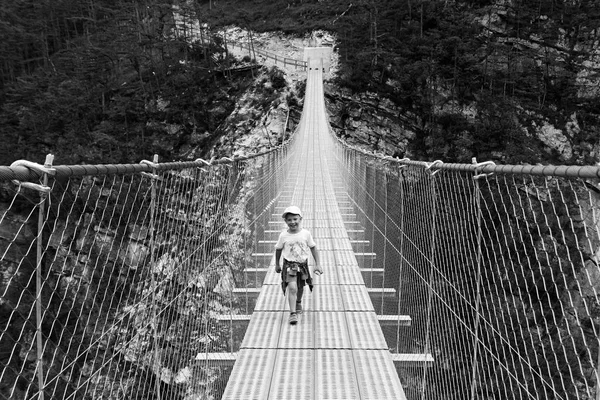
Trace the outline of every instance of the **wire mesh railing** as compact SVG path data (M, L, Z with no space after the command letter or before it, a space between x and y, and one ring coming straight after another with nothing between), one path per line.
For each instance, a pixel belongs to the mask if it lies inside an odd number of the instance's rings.
M270 217L291 152L288 146L247 159L125 165L43 167L23 163L1 168L0 266L2 270L0 336L2 397L7 399L52 398L176 398L195 395L219 398L230 370L207 355L234 351L233 324L223 324L223 316L249 312L231 290L247 284L243 270L254 267L251 255ZM431 354L435 361L397 365L408 398L591 399L598 397L598 286L600 282L600 208L599 169L595 167L537 167L425 163L374 156L346 146L339 146L337 159L369 247L362 250L378 255L363 264L366 284L374 288L395 288L397 296L380 296L375 307L381 315L409 316L412 322L383 327L391 352ZM40 183L23 183L41 175Z
M42 166L22 161L0 169L0 367L0 399L44 399L123 398L146 399L219 398L227 379L228 367L201 355L231 350L231 330L218 316L238 313L238 301L231 292L243 279L243 269L252 266L251 252L257 241L256 228L266 224L288 156L289 142L277 149L248 158L161 164L147 161L136 165Z
M398 370L408 399L598 399L599 342L600 232L600 167L497 166L492 163L454 164L416 162L374 155L340 144L339 169L344 170L347 188L370 243L369 251L377 255L368 264L366 281L374 286L395 288L399 295L376 306L378 313L411 317L411 326L397 324L385 332L391 352L432 354L434 362L398 365Z

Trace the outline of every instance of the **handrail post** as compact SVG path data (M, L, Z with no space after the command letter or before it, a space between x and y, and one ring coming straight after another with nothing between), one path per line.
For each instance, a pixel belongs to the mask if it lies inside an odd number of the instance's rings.
M433 289L432 287L433 283L434 269L436 250L435 246L436 244L436 223L437 201L436 180L435 176L436 172L431 172L429 177L431 184L432 222L431 243L430 262L429 275L427 285L428 289L427 312L426 329L425 346L424 353L427 354L430 352L431 344L430 336L431 326L431 317L433 297ZM423 378L421 388L421 399L425 399L426 387L427 369L428 367L427 362L423 362Z
M404 228L405 214L405 204L404 206L405 198L404 187L405 183L404 176L401 172L403 168L397 164L398 178L398 183L400 194L400 203L399 208L400 212L399 235L399 247L401 255L399 260L398 283L398 303L397 314L400 314L400 308L403 292L403 284L404 284L402 275L405 262L404 243L405 232ZM400 324L396 324L396 352L400 352L399 340L400 336Z
M43 190L39 192L40 194L40 204L38 218L36 245L36 298L35 302L36 312L36 333L37 355L37 374L39 390L39 399L44 400L44 391L43 356L42 323L42 267L43 245L42 247L45 208L45 204L48 197L48 192ZM44 167L48 169L52 166L54 155L48 154L45 161ZM43 173L42 182L43 187L48 187L48 173Z
M12 163L10 167L24 167L37 173L41 176L41 184L29 182L21 182L17 179L13 179L12 182L19 186L19 192L22 187L38 191L40 195L36 241L36 295L34 303L36 314L36 331L35 338L37 350L36 359L36 366L34 375L37 371L39 399L44 400L44 392L43 353L42 322L42 285L43 229L45 222L44 217L46 200L51 188L47 186L48 182L48 175L56 175L56 170L51 167L54 159L54 154L47 154L44 166L25 160L18 160Z
M157 359L159 368L161 366L160 357L160 353L158 347L158 318L157 314L156 285L155 275L153 271L156 262L155 245L155 233L156 203L157 191L156 187L158 163L158 155L154 154L152 162L144 160L141 163L149 166L153 169L151 174L142 171L142 174L150 177L151 191L149 232L150 268L151 289L152 293L152 314L151 329L153 334L154 350L152 353L152 362L154 366ZM160 384L161 378L159 369L158 376L155 377L155 381L156 399L161 400L161 395Z
M479 179L480 177L479 172L479 168L476 167L474 171L474 195L476 216L477 240L477 246L476 263L477 271L476 280L475 323L474 329L473 350L471 380L471 394L470 399L475 400L476 388L477 362L479 342L479 333L480 313L479 313L481 298L481 276L482 238L481 217L482 219L480 190ZM472 159L473 164L478 164L475 158Z
M385 282L387 266L386 263L387 263L388 225L389 214L388 203L388 194L389 196L388 187L389 181L387 169L383 173L384 204L385 215L384 216L384 229L383 252L382 263L381 267L383 268L382 289L385 287ZM384 305L385 307L385 296L381 295L381 314L385 313ZM372 248L375 243L371 243Z
M153 314L154 348L154 356L158 361L159 371L159 375L155 378L155 382L157 399L161 400L160 382L161 380L160 371L161 365L160 356L160 352L158 348L158 323L156 293L156 284L155 275L151 269L152 290ZM151 180L151 199L150 240L151 264L154 268L155 262L154 235L155 227L154 229L156 210L156 179L157 171L156 166L158 163L158 156L156 153L153 157L152 175L154 176Z

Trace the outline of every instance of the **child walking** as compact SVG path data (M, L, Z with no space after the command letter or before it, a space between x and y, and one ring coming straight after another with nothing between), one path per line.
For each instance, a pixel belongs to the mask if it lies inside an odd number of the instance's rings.
M314 273L318 275L322 273L319 263L317 248L312 236L308 230L301 228L302 214L300 209L295 206L290 206L283 212L282 216L289 229L282 231L275 246L275 268L277 273L282 273L282 287L285 295L287 287L288 302L290 309L290 316L289 320L290 324L295 325L298 321L298 314L302 312L302 298L305 284L308 284L312 291L312 281L308 265L309 256L311 253L315 261ZM280 264L280 259L283 254L283 268Z

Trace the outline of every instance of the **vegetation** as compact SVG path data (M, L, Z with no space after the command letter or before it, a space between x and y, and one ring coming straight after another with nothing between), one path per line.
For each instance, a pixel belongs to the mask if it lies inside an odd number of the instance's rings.
M225 25L247 20L249 27L256 30L280 29L293 34L321 28L338 34L341 61L339 85L357 92L371 91L391 99L403 110L419 116L416 122L417 139L412 145L412 152L424 158L470 162L472 156L497 159L500 152L504 162L554 162L593 163L597 158L582 143L591 143L598 134L598 92L594 87L598 77L598 67L591 63L600 23L600 4L590 0L566 1L522 1L504 2L489 0L406 0L316 1L252 2L220 1L210 15ZM556 154L542 152L543 145L531 135L542 120L563 130L574 114L578 123L578 130L567 134L575 152L567 161ZM464 108L476 109L475 116L465 115Z
M235 106L235 98L252 80L243 75L227 79L218 71L214 54L222 54L223 48L210 35L189 45L185 32L175 32L172 5L156 1L115 1L78 2L69 0L36 2L23 0L4 5L0 35L8 39L3 42L0 71L0 124L6 145L0 152L0 164L7 164L19 158L41 161L48 152L57 152L57 164L83 163L137 162L156 153L164 160L175 160L190 143L199 148L207 147L219 134L217 127ZM193 153L190 157L201 157L202 153Z
M236 25L256 31L278 31L301 35L323 28L338 37L337 49L341 62L338 84L357 93L369 91L390 98L402 112L415 116L416 139L411 145L411 152L427 159L467 161L474 155L506 161L593 163L598 156L588 145L598 136L598 68L592 63L600 25L600 6L594 0L553 0L500 2L492 0L325 0L234 0L164 1L152 0L42 1L19 0L3 5L0 34L5 39L0 47L0 125L7 144L0 153L3 165L17 158L41 160L47 152L58 151L58 162L136 162L157 153L170 160L181 156L191 141L197 149L206 149L221 132L217 128L234 105L235 96L248 84L242 77L226 79L215 72L216 63L226 44L218 33L223 26ZM577 128L567 134L574 153L566 160L553 153L540 154L541 144L531 133L544 122L562 129L575 119ZM201 39L191 44L189 26L206 23ZM174 6L185 25L183 30L175 31Z

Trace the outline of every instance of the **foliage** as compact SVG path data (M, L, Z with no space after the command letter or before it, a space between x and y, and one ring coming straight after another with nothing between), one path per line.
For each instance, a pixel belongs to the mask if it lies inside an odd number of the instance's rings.
M599 93L594 87L598 77L597 67L590 65L600 20L600 3L590 0L573 2L545 0L537 2L504 2L489 0L432 1L428 0L361 0L356 2L307 0L299 1L203 1L207 20L214 25L239 25L259 31L279 30L296 35L321 29L333 32L337 37L336 50L340 58L338 84L357 93L368 91L390 98L403 110L417 115L420 121L416 141L410 144L410 151L415 157L430 159L441 157L446 161L469 161L472 156L506 162L566 162L543 150L546 146L528 132L532 117L560 128L565 126L573 114L586 121L586 126L572 138L575 145L573 163L593 162L590 152L582 142L588 140L591 132L596 136L600 122L596 105ZM484 111L466 119L463 107Z
M211 144L237 90L244 89L243 76L226 80L213 73L222 60L222 39L216 33L222 26L235 25L258 31L277 30L299 36L322 28L337 35L336 51L340 57L338 84L355 92L373 91L394 101L400 108L418 118L416 141L408 145L412 155L424 158L442 157L447 161L469 161L471 156L508 162L539 161L542 145L517 126L530 127L531 114L558 127L565 126L575 113L582 129L573 135L574 162L594 161L586 142L593 141L598 129L597 92L594 87L598 72L587 63L594 48L595 33L600 24L600 5L591 0L499 3L491 0L432 1L428 0L361 0L350 3L341 0L247 1L202 1L191 4L176 2L189 21L207 22L211 29L201 32L201 40L194 41L175 31L171 3L102 0L87 4L70 0L50 1L17 0L3 6L0 32L5 39L0 46L0 124L8 144L0 152L0 162L7 164L20 157L41 161L47 152L57 152L59 163L133 162L157 154L170 160L182 154L201 155L184 150L191 139L199 149ZM467 119L462 107L484 110ZM552 152L544 155L544 161L557 161ZM273 89L283 82L275 77ZM160 109L159 104L168 104L167 109Z
M1 95L0 100L0 124L6 143L0 152L0 164L9 164L19 157L41 162L48 153L57 153L56 164L137 162L157 154L164 160L175 160L193 138L200 151L189 155L193 157L203 156L202 149L217 135L217 128L234 105L235 93L243 91L249 80L243 75L225 78L219 74L211 53L219 54L224 51L209 33L204 42L184 44L180 33L175 33L171 5L151 1L145 6L134 1L114 2L107 0L99 1L88 7L65 0L58 3L34 2L22 0L5 6L3 10L7 18L2 26L12 46L5 43L0 48L3 62L0 68Z

